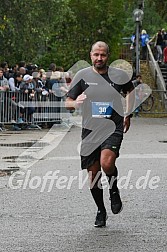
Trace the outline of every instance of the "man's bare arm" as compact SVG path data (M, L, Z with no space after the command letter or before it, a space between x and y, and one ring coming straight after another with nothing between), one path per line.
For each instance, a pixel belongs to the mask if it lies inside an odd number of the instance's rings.
M77 109L82 105L80 104L84 104L83 103L86 98L86 94L85 96L84 91L82 94L78 96L76 100L73 99L69 97L68 96L65 102L65 107L69 110Z

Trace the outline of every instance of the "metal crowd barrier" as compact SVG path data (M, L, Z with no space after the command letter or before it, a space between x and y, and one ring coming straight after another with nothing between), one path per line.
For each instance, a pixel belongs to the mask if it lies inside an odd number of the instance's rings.
M143 107L142 112L141 110L142 113L148 115L146 114L154 115L154 117L167 117L167 110L165 104L165 98L164 93L166 93L166 91L154 89L153 88L152 93L146 102L144 102L143 106L140 107Z
M1 90L0 95L0 131L3 125L32 125L39 129L42 124L50 123L57 124L66 123L67 127L71 122L67 120L71 117L70 112L65 108L63 99L54 95L55 94L44 95L43 96L41 92L37 92L32 98L29 94L24 94L20 92L2 92ZM162 90L152 90L151 98L152 105L150 109L150 102L146 103L143 107L142 113L147 114L153 114L156 116L158 115L167 116L167 111L164 105Z
M55 96L52 92L47 95L43 95L42 92L36 92L33 97L31 94L27 94L19 92L5 92L1 91L0 94L0 125L17 124L27 124L32 125L32 124L37 126L43 123L47 123L51 122L61 124L63 116L67 118L66 114L69 113L64 107L63 98Z

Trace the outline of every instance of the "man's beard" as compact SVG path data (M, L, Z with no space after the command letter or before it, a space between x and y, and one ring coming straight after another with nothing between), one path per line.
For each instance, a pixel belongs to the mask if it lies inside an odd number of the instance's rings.
M100 64L94 63L94 67L98 69L102 69L100 70L106 69L106 64L104 63Z

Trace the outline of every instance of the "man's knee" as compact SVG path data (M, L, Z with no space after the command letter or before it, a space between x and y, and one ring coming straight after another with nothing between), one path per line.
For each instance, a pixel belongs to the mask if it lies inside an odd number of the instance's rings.
M104 172L108 175L112 175L113 171L114 173L115 167L115 161L109 161L107 162L102 162L102 165L101 163Z
M105 173L109 175L113 173L115 169L115 165L116 155L114 152L109 151L109 152L104 153L104 155L101 155L101 165Z
M97 183L99 179L100 181L101 175L101 167L99 163L100 162L97 162L91 166L87 169L89 175L89 179L92 184L93 181L97 181Z

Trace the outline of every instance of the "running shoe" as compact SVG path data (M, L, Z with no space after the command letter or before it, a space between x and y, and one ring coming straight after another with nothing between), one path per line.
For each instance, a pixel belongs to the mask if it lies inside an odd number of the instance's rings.
M106 212L103 212L98 210L97 213L95 222L94 226L97 227L102 227L106 226L106 221L108 217L107 216Z
M111 209L113 213L113 214L117 214L121 212L123 208L122 203L120 196L119 190L115 191L111 191L110 194L111 205Z

